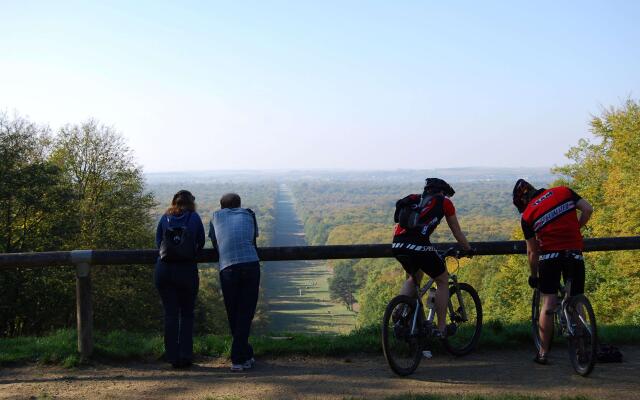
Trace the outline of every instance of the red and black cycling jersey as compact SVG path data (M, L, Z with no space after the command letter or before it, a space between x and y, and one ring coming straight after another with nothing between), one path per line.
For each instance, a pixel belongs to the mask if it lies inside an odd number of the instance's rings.
M397 224L394 229L394 242L405 242L409 241L421 244L430 244L430 236L439 224L444 216L450 216L455 215L455 208L451 200L443 195L433 195L425 204L420 212L419 221L422 227L415 229L406 229ZM422 197L418 194L412 194L407 196L400 201L414 202L416 204L420 203Z
M536 238L542 251L583 250L583 240L580 230L576 209L576 204L582 198L576 193L567 187L561 186L548 189L542 189L537 192L528 204L522 215L521 224L525 239Z

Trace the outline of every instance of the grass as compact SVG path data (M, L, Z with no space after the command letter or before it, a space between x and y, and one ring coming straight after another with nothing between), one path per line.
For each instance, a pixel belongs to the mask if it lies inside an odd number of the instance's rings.
M315 356L341 356L366 353L373 354L381 354L379 329L375 326L340 335L325 335L291 334L288 340L281 340L266 336L253 337L251 341L257 356L283 356L292 355ZM78 365L80 361L76 349L76 334L74 330L60 330L46 336L34 337L0 338L0 365L15 363L33 362L71 367ZM96 332L94 356L96 360L125 361L135 360L144 361L157 359L162 355L163 341L160 335L115 331L106 333ZM531 346L530 329L528 323L505 325L496 322L485 324L479 346L483 349L523 348ZM229 357L231 341L229 336L215 335L205 335L194 338L194 353L202 356ZM609 326L600 326L599 331L602 342L619 345L640 343L640 328L636 326ZM436 345L433 352L444 351Z
M295 261L293 262L273 262L265 263L264 276L264 287L269 306L270 331L292 331L313 334L331 333L336 334L350 332L356 325L356 313L347 310L344 304L339 304L331 301L328 286L328 278L332 276L325 262L307 261Z

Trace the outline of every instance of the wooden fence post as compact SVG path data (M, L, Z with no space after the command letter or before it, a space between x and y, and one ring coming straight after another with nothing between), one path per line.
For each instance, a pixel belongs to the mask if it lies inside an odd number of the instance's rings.
M78 352L80 353L81 361L86 361L91 357L93 350L93 316L91 276L90 278L92 250L75 250L71 252L71 259L76 267L76 303Z

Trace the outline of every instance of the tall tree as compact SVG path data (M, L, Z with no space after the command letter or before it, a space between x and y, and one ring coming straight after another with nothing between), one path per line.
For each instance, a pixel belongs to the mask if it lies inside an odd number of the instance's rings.
M591 131L596 141L581 140L578 145L570 150L567 155L573 162L566 166L557 168L556 172L564 175L566 180L594 205L594 213L588 232L596 236L640 235L640 187L637 183L640 179L640 170L636 162L640 157L640 104L636 101L629 99L621 107L605 110L601 116L594 117L591 122ZM635 289L640 283L636 260L632 252L617 252L592 255L588 257L587 282L587 290L591 292L599 318L604 321L615 322L640 323L640 294Z
M355 299L355 294L358 289L356 282L356 275L351 262L342 262L336 264L333 271L333 276L329 280L329 286L330 296L332 300L340 300L345 304L348 310L352 310Z
M57 136L52 159L65 173L72 185L73 191L78 201L77 212L80 222L80 227L76 241L76 248L132 248L150 245L151 222L149 211L155 204L152 194L145 192L142 171L133 163L133 155L121 136L110 127L98 124L95 120L90 120L78 125L68 125L62 128Z
M80 124L63 126L56 137L52 159L62 170L69 180L77 202L76 212L79 220L79 228L74 243L74 248L101 249L144 248L153 247L152 225L150 211L155 205L153 195L145 191L144 182L141 170L134 164L132 151L128 148L122 136L112 129L92 119ZM94 268L93 279L95 290L94 302L97 328L118 329L143 330L158 326L161 314L158 297L153 286L153 271L147 266L111 266Z
M19 116L11 118L0 112L0 211L2 221L0 233L0 252L20 252L57 250L66 248L70 231L74 231L76 222L73 216L74 198L70 193L68 184L61 170L48 160L51 142L48 128L37 125ZM54 326L64 326L72 322L73 308L73 275L70 269L59 268L21 269L16 268L0 271L0 335L14 335L41 331ZM44 304L57 309L58 313L52 313Z

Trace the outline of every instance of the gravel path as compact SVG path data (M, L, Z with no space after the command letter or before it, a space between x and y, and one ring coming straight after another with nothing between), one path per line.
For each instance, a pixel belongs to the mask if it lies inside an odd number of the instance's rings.
M444 355L423 361L415 374L407 378L399 378L392 374L381 356L356 356L348 358L268 358L259 360L256 368L248 373L233 373L228 370L228 361L221 359L205 359L189 370L175 371L160 363L133 363L114 365L99 364L75 369L30 365L0 369L0 399L58 398L65 399L226 399L342 399L346 397L377 399L393 395L412 393L528 394L554 398L582 395L595 399L640 399L640 347L622 347L625 363L597 365L590 377L584 378L575 375L564 352L558 350L551 358L552 366L539 366L531 362L531 353L527 351L484 351L459 359Z

